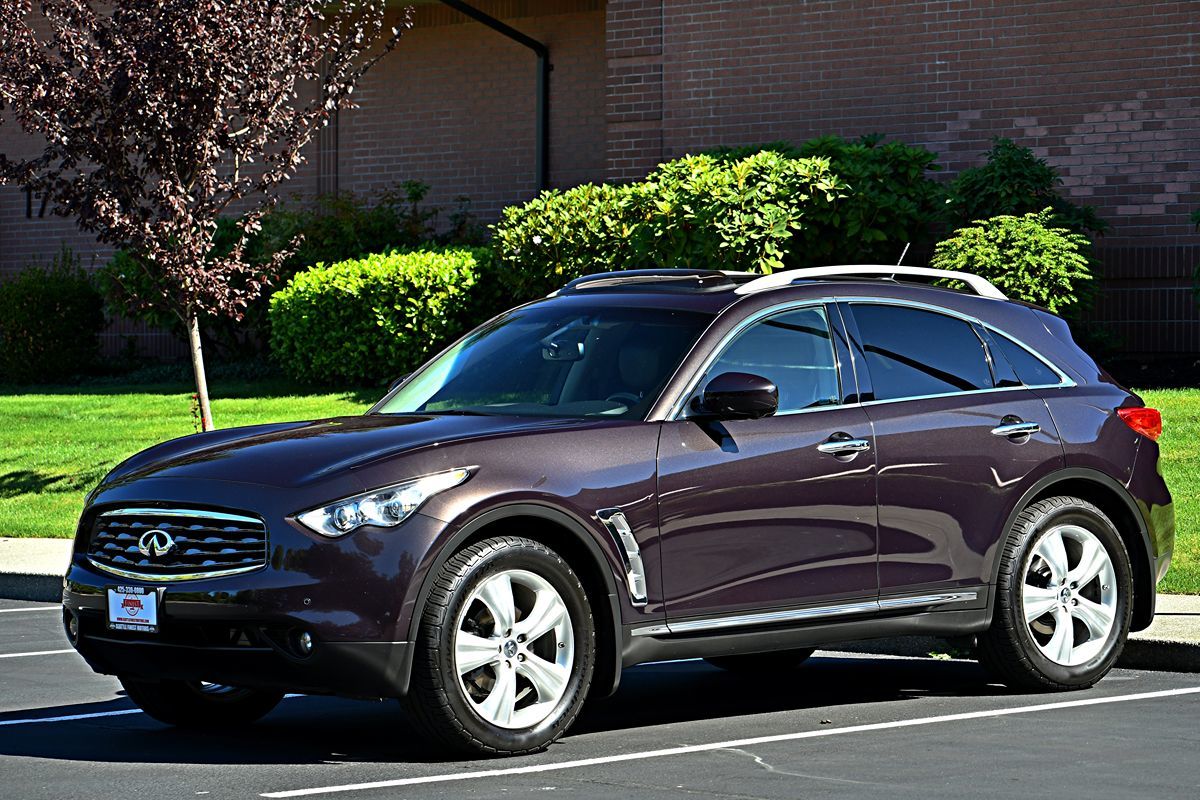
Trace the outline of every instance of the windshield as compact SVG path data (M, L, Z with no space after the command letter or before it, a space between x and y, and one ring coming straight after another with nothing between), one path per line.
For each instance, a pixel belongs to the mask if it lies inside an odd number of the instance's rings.
M378 409L382 413L460 413L531 416L643 418L688 350L712 318L709 314L653 308L606 307L568 310L555 303L518 309L464 339L424 367Z

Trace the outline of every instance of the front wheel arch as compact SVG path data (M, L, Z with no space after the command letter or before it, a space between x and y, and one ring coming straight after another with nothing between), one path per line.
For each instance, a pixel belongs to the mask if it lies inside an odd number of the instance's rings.
M1004 544L1019 515L1031 504L1055 495L1070 495L1093 503L1111 519L1121 536L1129 555L1133 572L1133 613L1131 631L1144 630L1153 621L1156 599L1149 533L1134 500L1122 484L1101 472L1083 467L1069 467L1047 475L1033 484L1020 498L1004 523L992 563L988 605L990 618L995 612L996 592Z
M624 644L620 596L613 565L586 526L573 516L554 507L532 503L521 503L494 508L473 518L438 545L439 551L430 561L413 603L407 630L407 641L416 642L423 609L433 588L433 583L445 562L464 547L503 532L515 533L543 544L559 553L579 576L584 586L596 620L597 654L592 686L595 696L604 697L613 694L619 685ZM399 677L402 693L407 693L412 667L410 660L401 670Z

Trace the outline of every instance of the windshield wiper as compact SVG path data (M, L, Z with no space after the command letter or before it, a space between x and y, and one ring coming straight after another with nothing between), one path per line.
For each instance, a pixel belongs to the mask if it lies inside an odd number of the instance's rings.
M476 410L462 409L444 409L442 410L412 412L417 414L435 416L439 415L456 416L493 416L493 414Z

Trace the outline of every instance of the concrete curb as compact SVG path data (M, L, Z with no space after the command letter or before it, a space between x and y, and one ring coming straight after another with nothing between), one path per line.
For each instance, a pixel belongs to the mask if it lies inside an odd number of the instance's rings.
M0 599L36 601L52 603L60 603L62 598L63 576L31 573L12 573L0 572Z
M1153 639L1138 639L1134 638L1127 641L1124 651L1118 661L1118 666L1133 669L1195 673L1200 671L1200 643L1194 642Z

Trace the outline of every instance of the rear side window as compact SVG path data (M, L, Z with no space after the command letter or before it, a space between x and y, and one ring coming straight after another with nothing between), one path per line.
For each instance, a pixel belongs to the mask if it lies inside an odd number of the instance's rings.
M1027 386L1039 386L1056 385L1062 380L1040 359L1021 346L996 331L992 331L991 337L1000 353L1014 369L1021 382Z
M983 342L968 322L944 314L902 306L875 304L853 304L853 314L859 330L876 401L994 388Z

